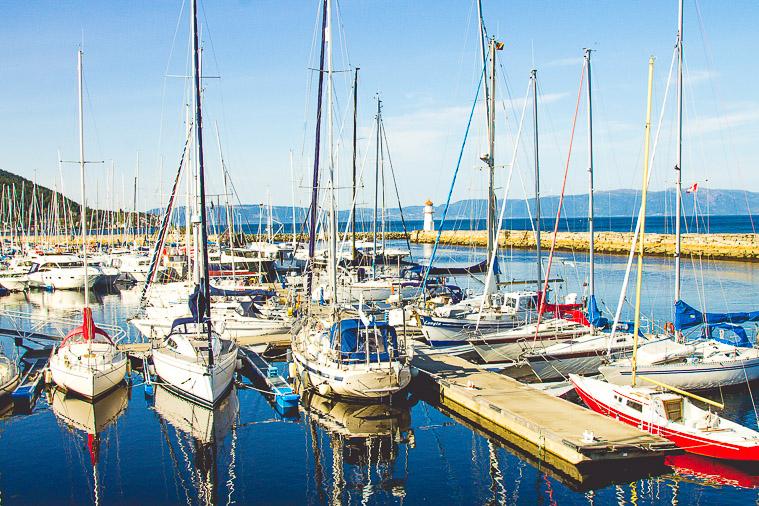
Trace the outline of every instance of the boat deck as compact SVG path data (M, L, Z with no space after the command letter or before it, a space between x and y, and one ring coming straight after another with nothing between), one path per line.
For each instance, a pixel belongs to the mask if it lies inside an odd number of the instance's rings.
M588 471L597 464L638 460L662 459L664 455L678 450L670 441L601 415L568 401L537 390L506 376L485 370L463 358L417 349L412 364L421 377L429 380L435 388L435 401L454 413L529 453L571 478L580 482L586 480Z

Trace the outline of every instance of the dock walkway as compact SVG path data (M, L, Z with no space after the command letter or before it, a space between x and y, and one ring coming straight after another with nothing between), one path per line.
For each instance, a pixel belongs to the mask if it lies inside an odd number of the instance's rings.
M599 414L568 401L537 390L506 376L485 370L462 358L416 349L413 364L420 377L429 379L437 388L437 402L456 414L537 457L557 470L578 482L584 481L590 468L598 464L604 464L663 458L665 454L676 451L674 444L668 440Z

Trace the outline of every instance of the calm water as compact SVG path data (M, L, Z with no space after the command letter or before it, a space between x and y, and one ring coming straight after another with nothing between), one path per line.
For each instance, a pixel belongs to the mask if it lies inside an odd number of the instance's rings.
M654 477L599 474L594 490L583 490L495 440L450 418L412 392L409 403L390 407L358 406L311 398L294 419L282 419L259 391L241 385L214 413L192 405L159 388L153 398L146 398L138 375L134 375L132 388L120 390L93 406L62 396L42 395L30 414L0 415L0 504L191 504L206 503L322 504L327 503L374 504L400 503L461 504L505 503L510 504L745 504L759 501L758 491L735 486L756 484L758 472L696 459L679 459L676 468ZM683 292L687 301L713 310L759 308L759 265L723 262L686 267ZM645 309L656 321L670 317L671 269L666 260L647 261L644 291ZM25 297L16 295L0 300L4 308L30 309L53 316L80 312L82 294L35 292ZM123 324L139 300L137 289L92 296L96 320ZM599 299L610 306L615 306L626 260L619 257L600 257L596 271ZM555 261L553 274L566 280L555 287L556 293L580 292L587 272L583 257L561 254ZM723 392L727 407L725 415L756 428L756 419L748 391ZM528 279L534 276L534 256L529 252L506 254L509 278ZM441 248L439 255L447 261L462 262L480 259L482 252L460 248ZM414 250L415 257L424 257L423 247Z

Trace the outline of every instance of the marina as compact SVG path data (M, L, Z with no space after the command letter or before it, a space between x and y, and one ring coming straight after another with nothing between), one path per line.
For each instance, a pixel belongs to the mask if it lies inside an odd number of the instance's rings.
M314 0L311 10L266 4L212 5L200 0L152 6L151 27L142 6L105 6L96 12L52 11L34 18L47 27L82 23L81 43L64 56L60 44L28 46L28 62L7 54L12 65L56 69L28 88L57 82L44 117L65 139L40 130L23 160L12 141L0 181L0 504L683 504L757 502L759 486L759 290L759 237L755 225L759 183L752 170L754 115L702 117L702 107L725 108L712 81L736 63L728 56L712 69L710 29L721 46L728 38L723 12L694 0L651 4L657 18L643 28L639 5L598 5L605 23L527 1L519 9L483 0L447 4L432 16L419 4L385 6ZM536 38L523 21L538 15L538 36L554 21L578 25ZM127 59L120 31L126 19L140 36ZM402 48L429 29L424 60ZM40 107L19 84L29 71L8 81L21 102ZM724 6L733 18L759 19L759 9ZM637 33L619 37L612 27L626 16ZM21 34L29 30L25 8L12 7ZM57 141L57 165L38 157ZM301 127L292 106L299 93L305 102ZM749 111L752 91L732 90ZM413 31L397 25L398 13L415 22ZM91 23L114 21L107 37ZM161 74L160 101L148 80ZM294 84L295 68L306 73L305 87ZM26 116L10 115L23 132ZM144 137L156 127L158 143Z

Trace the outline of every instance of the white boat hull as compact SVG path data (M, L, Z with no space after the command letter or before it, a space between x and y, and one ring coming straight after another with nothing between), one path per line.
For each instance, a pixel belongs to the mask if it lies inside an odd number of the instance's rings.
M231 387L236 367L236 353L229 353L221 356L210 370L205 364L184 359L171 352L159 348L153 350L153 361L156 373L166 387L191 400L206 405L213 405L224 396Z
M293 355L299 376L307 379L308 383L312 386L322 395L332 395L349 399L379 399L388 397L399 393L407 387L411 380L411 374L409 368L397 362L366 365L362 364L339 367L329 364L321 364L309 359L303 353L294 352Z
M674 387L686 390L702 390L742 384L753 381L759 380L759 357L747 360L739 360L717 363L677 363L658 365L641 365L637 367L637 377L647 377ZM598 369L608 382L619 385L631 385L631 368L628 363L623 362L602 366Z
M50 361L50 368L54 383L69 392L73 392L81 396L92 399L102 396L122 383L127 371L127 356L122 353L120 358L110 363L107 367L91 368L83 365L71 364L66 364L64 359L55 354Z

